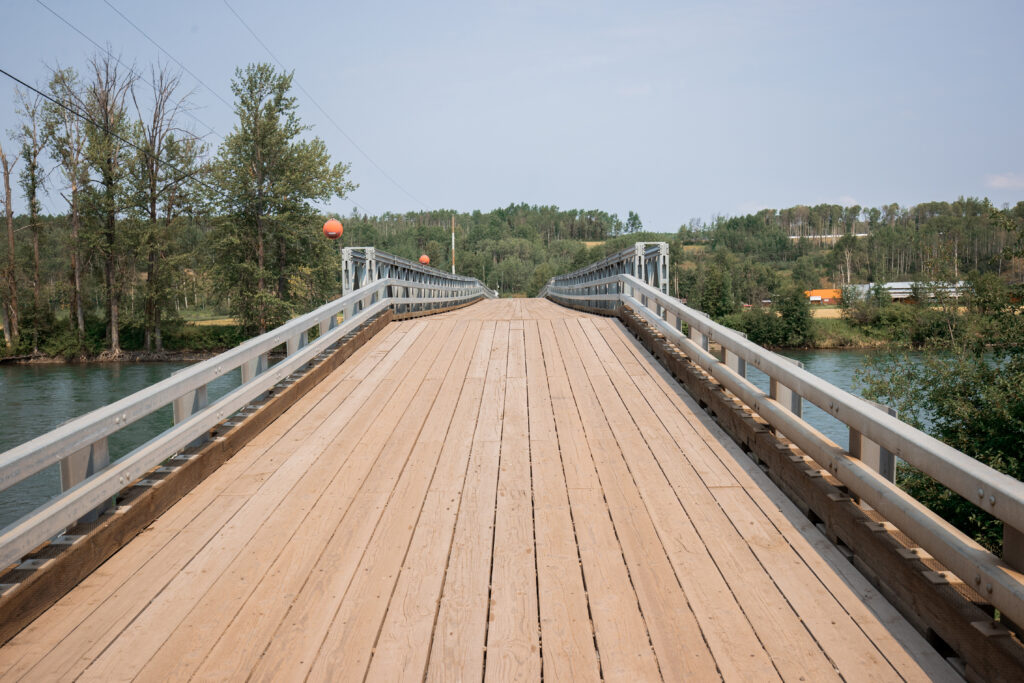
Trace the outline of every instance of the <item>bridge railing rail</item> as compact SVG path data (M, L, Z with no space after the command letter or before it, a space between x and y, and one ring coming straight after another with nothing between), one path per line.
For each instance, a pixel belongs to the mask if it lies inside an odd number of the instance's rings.
M495 298L495 293L474 278L453 275L378 251L375 257L388 268L368 271L339 298L214 357L194 365L140 391L70 421L53 430L0 454L0 492L51 466L60 465L62 493L0 531L0 568L19 561L24 555L108 503L120 491L183 450L311 361L347 334L389 307L404 312L439 310L485 298ZM107 439L115 432L170 404L175 425L111 463ZM208 384L240 368L241 385L213 403L208 402ZM284 345L286 357L270 366L269 352Z
M1016 623L1024 624L1024 566L1019 561L1024 523L1024 483L991 468L964 453L895 418L884 408L859 398L804 370L798 363L749 341L743 334L715 322L702 313L669 296L656 282L642 280L629 273L606 274L597 269L580 271L551 279L539 294L561 304L589 309L611 309L628 306L688 355L690 359L846 486L850 493L874 509ZM884 460L869 461L858 457L872 447L900 458L1004 522L1004 560L988 551L892 483L892 473L875 471ZM842 448L802 419L801 401L809 401L847 426L850 433L851 452ZM748 364L768 375L771 390L764 392L745 377ZM721 360L709 351L709 341L719 344L724 355Z

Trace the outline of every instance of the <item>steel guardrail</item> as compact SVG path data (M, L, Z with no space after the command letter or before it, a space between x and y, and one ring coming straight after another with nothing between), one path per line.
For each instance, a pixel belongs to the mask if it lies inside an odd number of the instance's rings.
M714 321L666 294L661 289L628 274L600 275L600 269L589 269L590 277L575 275L553 277L540 294L566 305L613 308L626 304L690 356L694 362L843 483L856 496L872 507L1015 622L1024 624L1024 573L985 549L868 466L809 425L782 402L752 384L745 376L706 350L708 341L719 343L726 355L732 354L842 422L851 430L878 444L1004 522L1012 534L1024 529L1024 483L989 467L966 454L901 421L876 406L817 377L782 356L747 340L743 335ZM688 327L692 339L680 330L683 323Z
M269 390L351 331L390 306L411 310L428 310L462 304L481 298L493 298L497 294L475 279L430 269L444 277L430 273L430 281L410 281L395 277L377 278L317 309L219 355L196 364L138 392L72 420L51 431L0 454L0 492L50 466L78 458L88 458L99 443L105 455L108 436L169 404L175 404L175 426L69 487L61 494L0 531L0 567L9 565L113 497L118 492ZM212 381L242 367L242 385L208 406L205 402L205 387ZM289 354L280 362L268 368L267 353L284 344ZM422 266L378 251L393 266ZM318 327L318 338L309 342L308 332Z

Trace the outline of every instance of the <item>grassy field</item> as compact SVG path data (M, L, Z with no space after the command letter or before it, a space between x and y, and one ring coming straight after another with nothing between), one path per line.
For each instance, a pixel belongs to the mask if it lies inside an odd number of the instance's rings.
M232 317L228 316L193 320L186 320L186 324L198 326L233 326L238 324L238 321Z
M839 307L829 306L812 306L811 310L813 318L820 319L841 319L841 310Z

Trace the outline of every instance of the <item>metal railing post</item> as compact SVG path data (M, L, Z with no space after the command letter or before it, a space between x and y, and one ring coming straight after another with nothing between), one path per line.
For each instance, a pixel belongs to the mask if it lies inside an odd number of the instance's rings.
M689 337L693 342L699 346L705 351L709 351L709 341L707 337L692 325L689 325ZM709 317L702 312L700 313L706 317Z
M849 427L849 452L851 456L862 461L890 482L895 482L895 456L885 448L867 438L853 427ZM895 418L899 415L895 409L872 401L867 401Z
M177 424L187 419L193 414L205 408L208 404L208 399L207 386L203 385L195 390L187 393L173 400L173 423Z
M268 354L263 353L256 357L244 362L241 366L241 380L243 384L250 382L258 375L265 371L269 366Z
M798 417L802 417L802 399L800 395L774 378L770 376L770 397L778 402L785 408ZM779 355L780 358L797 366L802 369L804 367L802 362Z
M724 364L740 376L745 378L747 367L745 359L723 346L722 348ZM744 333L739 333L745 338L748 336Z
M307 331L305 330L289 338L286 342L286 348L288 357L294 354L306 346L308 338Z
M103 438L61 460L60 465L61 491L65 492L86 479L107 467L109 463L108 437ZM95 520L110 504L103 504L78 519L79 522L87 522Z

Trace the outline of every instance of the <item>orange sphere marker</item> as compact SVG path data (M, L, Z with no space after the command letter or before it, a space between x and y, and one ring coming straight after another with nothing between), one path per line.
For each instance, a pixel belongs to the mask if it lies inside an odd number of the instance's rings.
M330 239L337 239L343 234L343 226L341 222L336 219L329 219L323 226L323 234Z
M420 263L425 265L429 265L430 261L430 259L428 255L424 254L419 257L419 261Z

